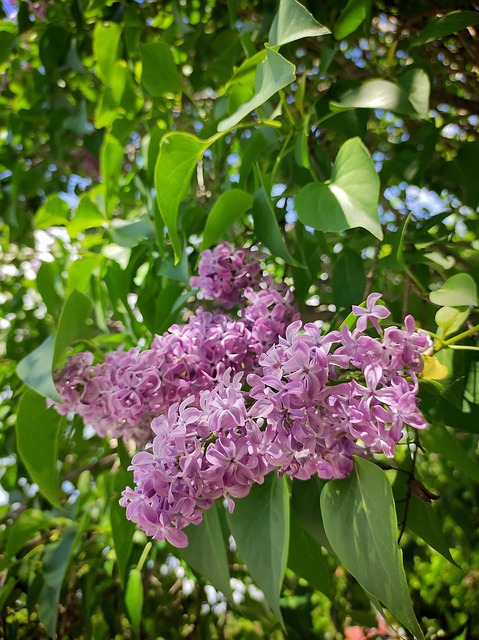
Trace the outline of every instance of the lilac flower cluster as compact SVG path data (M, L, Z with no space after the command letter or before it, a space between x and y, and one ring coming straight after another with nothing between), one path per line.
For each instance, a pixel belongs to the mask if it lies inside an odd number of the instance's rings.
M245 307L241 309L239 319L220 312L209 312L199 308L186 324L171 326L162 336L155 336L151 348L141 351L135 347L127 351L119 350L108 353L104 362L94 365L91 353L76 354L70 358L56 380L63 402L57 409L64 414L71 410L78 414L102 436L133 438L140 445L152 439L151 424L152 419L168 411L173 403L183 401L187 396L199 397L200 392L213 388L218 378L229 368L233 373L242 371L248 373L257 370L259 356L272 346L290 323L298 317L290 290L286 288L274 287L270 281L269 289L249 288L244 292ZM261 265L252 263L256 253L233 249L225 243L221 247L219 263L236 265L234 273L241 270L239 265L248 263L247 271L256 275ZM235 286L235 294L243 293L236 287L247 282L253 284L245 272ZM226 273L223 277L220 299L226 289ZM225 255L226 249L231 254L229 261Z
M262 483L266 474L272 470L305 480L315 474L324 479L345 477L352 470L352 455L369 455L378 451L392 457L406 425L420 429L426 426L417 405L418 376L423 366L422 354L430 345L428 335L415 329L414 318L407 316L403 330L392 325L383 332L378 322L390 314L378 301L381 294L370 294L366 308L354 307L353 312L358 318L354 331L346 327L322 336L315 324L290 323L283 337L259 358L260 370L247 376L248 390L244 390L244 374L226 370L216 386L200 393L198 402L193 396L171 406L168 414L155 419L151 425L156 435L151 448L136 455L131 463L136 487L126 489L121 500L129 519L135 522L150 536L180 546L189 544L183 529L189 524L199 524L205 511L217 497L224 496L231 511L235 507L232 498L246 496L253 483ZM377 329L379 337L372 337L366 333L368 321Z

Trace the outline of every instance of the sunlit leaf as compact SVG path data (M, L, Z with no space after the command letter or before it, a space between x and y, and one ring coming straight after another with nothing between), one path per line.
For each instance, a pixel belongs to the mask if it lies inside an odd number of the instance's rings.
M460 273L454 275L447 279L445 283L438 289L430 293L429 297L432 303L442 306L456 307L467 306L478 306L477 288L474 280L468 273Z
M270 46L278 46L307 37L315 37L331 33L329 29L318 23L306 8L296 0L280 0L278 11L273 20L269 34Z
M141 571L137 568L133 568L129 573L125 594L125 603L129 618L136 635L140 634L144 595Z
M34 220L34 224L37 229L44 229L55 226L61 226L67 224L70 210L68 203L59 196L55 194L48 198L46 202L40 207L35 216Z
M229 117L221 121L218 126L218 131L226 131L235 127L243 118L263 104L273 96L281 89L295 81L295 66L273 49L266 47L266 58L258 64L255 81L255 93L253 97L245 103L233 114Z
M379 179L373 162L366 148L359 138L352 138L343 144L334 163L331 180L326 183L311 183L301 189L295 199L295 207L299 220L306 225L322 231L337 232L361 226L379 239L383 237L378 215Z
M323 490L321 496L321 506L326 534L331 545L345 567L358 581L367 593L371 594L387 607L407 629L420 639L424 637L413 610L410 599L400 551L397 542L397 531L395 506L391 487L383 471L373 463L356 457L352 474L346 479L329 481Z
M434 18L429 21L427 25L418 37L411 43L410 47L417 47L442 38L447 35L457 32L469 26L473 26L479 24L479 16L476 11L458 10L447 13L442 16Z
M120 43L122 28L120 24L112 22L103 22L99 20L95 25L93 39L93 52L96 63L96 72L99 78L106 84L108 84L113 74L113 70L118 59L120 50Z
M342 10L334 26L333 33L334 37L338 40L342 40L355 31L366 19L370 13L372 4L371 0L349 0L347 4Z
M157 41L152 43L144 44L140 45L142 64L142 74L141 79L142 83L152 96L160 97L166 93L176 93L182 91L181 77L176 66L173 55L168 45L164 42Z

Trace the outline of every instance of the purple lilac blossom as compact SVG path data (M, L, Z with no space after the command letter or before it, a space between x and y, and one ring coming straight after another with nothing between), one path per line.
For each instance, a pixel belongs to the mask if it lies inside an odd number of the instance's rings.
M365 309L353 310L361 322L352 332L346 327L322 336L316 325L294 321L289 325L283 337L259 358L259 370L247 376L249 391L244 390L244 375L227 370L215 387L200 394L198 404L192 396L179 405L172 406L168 414L153 421L155 436L151 449L134 456L131 468L134 472L135 488L126 488L120 503L127 508L127 516L149 535L161 540L166 539L178 547L189 544L183 527L201 522L203 512L218 497L226 498L230 511L234 508L233 498L246 496L253 483L262 483L266 474L273 470L300 479L307 479L316 474L324 479L345 477L352 471L354 454L363 456L381 452L391 458L407 424L418 429L426 427L418 408L417 393L417 377L423 366L422 354L431 345L427 333L416 331L413 317L407 316L404 329L389 327L376 338L364 333L368 319L375 320L386 317L387 308L378 313L376 302L380 296L376 293Z

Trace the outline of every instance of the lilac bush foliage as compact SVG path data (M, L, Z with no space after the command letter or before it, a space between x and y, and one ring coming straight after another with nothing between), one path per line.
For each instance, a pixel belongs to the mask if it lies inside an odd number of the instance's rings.
M203 512L219 497L225 498L231 511L234 507L233 499L247 495L253 483L262 483L266 474L273 470L300 479L309 479L314 473L324 479L345 477L352 470L353 456L382 453L391 458L407 424L418 429L426 427L417 403L418 376L423 366L422 354L431 345L427 333L416 331L414 319L408 315L403 329L391 325L383 332L377 321L390 315L386 307L377 304L380 294L370 294L365 308L355 307L352 312L359 318L353 332L347 327L322 335L316 325L293 321L274 345L259 357L259 370L248 375L227 369L214 387L199 393L199 401L193 396L171 406L167 414L154 419L152 427L156 435L150 448L136 455L132 462L135 486L124 491L121 503L127 508L127 516L149 535L180 547L189 544L184 527L201 522ZM379 334L373 338L366 333L369 321Z
M156 335L150 348L142 351L135 347L127 351L119 350L108 353L104 362L94 365L91 353L80 353L72 356L55 380L64 404L55 405L61 413L75 412L101 436L112 436L135 440L140 446L152 439L151 422L153 418L169 411L170 406L190 396L197 398L202 391L213 387L220 376L228 369L234 373L242 371L248 373L257 370L259 356L274 344L290 323L298 317L290 288L275 284L268 275L260 282L260 259L264 256L260 252L242 249L234 249L226 242L211 251L203 252L200 263L200 273L209 273L207 265L217 264L221 277L210 282L204 275L205 295L214 296L228 308L233 298L231 292L227 294L227 273L234 284L235 305L242 304L236 318L219 311L211 312L200 307L185 324L174 324L161 336ZM199 284L194 277L192 283Z

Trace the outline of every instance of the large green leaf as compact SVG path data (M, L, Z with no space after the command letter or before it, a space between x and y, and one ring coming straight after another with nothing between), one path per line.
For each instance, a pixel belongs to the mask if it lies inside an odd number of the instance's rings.
M473 26L479 24L479 16L477 12L464 10L456 10L448 13L442 16L430 20L427 25L418 37L411 43L410 47L416 47L439 39L447 35L455 33L469 26Z
M342 10L334 26L333 33L334 37L338 40L342 40L355 31L366 19L370 13L371 9L372 0L349 0L347 4Z
M57 401L62 400L54 384L52 373L52 367L55 345L55 336L53 335L47 338L38 348L21 360L17 366L16 371L19 378L32 389L41 395Z
M269 38L271 46L278 46L307 37L315 37L330 33L329 29L318 23L306 8L296 0L280 0L278 11L273 20L269 34Z
M231 532L236 542L238 554L246 563L253 578L264 593L266 600L281 623L282 617L279 605L279 598L287 560L289 544L289 497L285 478L278 478L275 473L270 473L262 485L253 485L248 496L236 501L235 511L228 517Z
M295 81L295 66L273 49L266 47L266 58L258 64L255 80L255 93L253 97L245 103L234 113L229 117L221 121L218 125L218 132L226 131L233 128L247 115L259 107L267 101L281 89Z
M450 562L457 566L451 554L439 521L433 506L429 503L425 502L421 500L413 494L410 498L407 516L407 528L421 538Z
M44 583L39 596L38 607L39 617L45 628L51 637L56 637L56 630L58 615L58 606L62 585L70 558L77 531L76 527L70 526L64 530L59 541L47 546L43 563L44 573L43 572Z
M292 509L290 523L290 542L288 560L288 567L292 570L299 576L305 579L314 587L331 599L332 597L330 578L326 562L322 552L321 545L312 537L306 532Z
M167 93L177 93L182 90L181 77L176 66L173 55L168 45L164 42L154 42L140 45L141 58L142 62L142 73L141 82L153 97L160 97Z
M310 183L301 189L295 198L295 207L299 220L304 224L325 232L338 232L357 227L363 227L379 239L383 237L378 215L379 179L373 162L366 148L359 138L351 138L343 144L334 163L331 179L328 183Z
M17 449L32 479L38 486L40 491L49 501L53 506L60 506L60 484L57 466L58 454L58 440L62 419L55 409L47 407L45 398L28 389L21 398L18 408L16 426Z
M354 304L363 299L363 296L366 284L366 276L364 270L364 262L360 254L347 247L341 251L334 264L331 282L332 287L334 304L339 308L344 308L348 309Z
M331 553L334 553L325 534L320 505L320 496L326 482L314 476L310 479L305 481L295 479L292 484L292 508L301 525L312 538Z
M120 24L112 22L103 22L99 20L95 25L93 39L93 52L96 63L96 74L107 86L112 78L114 68L119 56L122 28Z
M441 306L457 307L466 306L478 306L477 288L474 280L468 273L459 273L448 278L442 286L429 294L430 301Z
M188 536L189 542L188 547L181 549L181 554L191 567L210 582L228 598L232 601L232 595L230 585L230 576L224 540L216 503L214 503L211 508L204 513L202 522L198 525L191 525L184 530Z
M180 132L172 132L163 137L158 158L155 169L155 185L157 202L162 221L156 219L157 236L163 238L163 222L166 227L171 240L175 255L178 261L181 255L181 246L178 231L178 213L180 203L189 191L191 177L198 162L207 148L211 144L211 140L201 140L193 135Z
M440 424L435 424L432 428L423 434L425 445L428 451L433 451L439 454L451 462L455 469L464 473L477 482L479 482L479 464L470 457L466 453L459 443L456 436L451 433L446 427Z
M395 84L389 80L377 79L367 80L358 86L345 92L340 98L330 103L332 108L363 108L388 110L413 117L425 117L424 110L424 96L429 96L429 79L426 73L419 70L415 78L413 95L410 96L406 87L411 78L402 79L404 86L399 79Z
M354 470L347 479L330 481L323 490L321 496L321 506L326 534L331 545L340 560L366 591L385 605L408 630L421 640L424 636L414 613L410 599L400 551L397 542L397 530L395 506L391 487L383 471L373 463L355 457Z
M203 240L201 248L203 250L216 243L221 239L233 223L240 218L251 208L253 201L252 196L241 189L232 189L221 194L211 210L208 216L203 234Z

